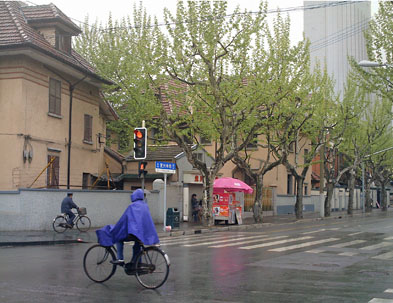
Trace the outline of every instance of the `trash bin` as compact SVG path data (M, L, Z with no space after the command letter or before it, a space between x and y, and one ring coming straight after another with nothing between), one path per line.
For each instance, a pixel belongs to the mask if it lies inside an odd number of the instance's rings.
M166 224L167 226L171 226L171 228L179 228L180 226L180 213L177 208L168 208L166 215Z

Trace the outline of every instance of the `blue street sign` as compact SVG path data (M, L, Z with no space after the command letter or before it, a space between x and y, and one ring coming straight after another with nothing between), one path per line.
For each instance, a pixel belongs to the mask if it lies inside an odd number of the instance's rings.
M172 174L176 173L176 163L169 162L165 162L157 161L155 163L155 168L156 172L167 173Z

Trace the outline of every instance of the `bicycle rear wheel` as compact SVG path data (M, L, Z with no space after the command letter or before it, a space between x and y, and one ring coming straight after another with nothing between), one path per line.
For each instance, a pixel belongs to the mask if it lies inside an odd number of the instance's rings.
M67 228L66 226L67 222L65 217L61 215L58 215L53 221L53 227L54 231L58 232L59 233L63 233Z
M99 283L105 282L113 276L116 270L116 265L109 262L116 259L114 253L110 247L104 247L99 244L95 244L86 251L83 261L84 270L87 276L93 281Z
M88 231L89 230L91 225L91 221L90 221L89 217L83 215L79 217L79 218L76 222L76 226L79 231L84 232Z
M146 248L140 252L136 260L136 277L139 283L146 288L150 289L154 289L159 287L163 285L167 279L169 274L169 270L170 262L168 257L162 250L157 247L152 247Z

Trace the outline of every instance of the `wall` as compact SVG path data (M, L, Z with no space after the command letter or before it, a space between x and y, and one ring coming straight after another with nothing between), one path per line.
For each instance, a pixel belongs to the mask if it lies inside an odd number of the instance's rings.
M33 189L22 189L18 191L6 191L0 192L0 231L31 230L52 230L52 221L60 212L61 202L66 195L67 191L63 190ZM73 199L79 207L86 207L88 215L92 223L92 227L100 227L109 224L115 224L130 203L130 197L131 191L93 191L73 190L74 195ZM159 199L159 191L151 191L147 196L148 204L155 222L159 221L157 217L159 215L156 211Z

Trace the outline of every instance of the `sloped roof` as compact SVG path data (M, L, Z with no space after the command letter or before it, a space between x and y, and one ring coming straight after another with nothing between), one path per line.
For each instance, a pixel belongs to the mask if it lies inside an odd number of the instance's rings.
M96 74L92 66L81 56L72 49L70 54L58 50L47 41L32 25L34 23L38 21L44 23L56 22L65 26L69 29L70 33L75 35L81 31L74 23L53 4L32 7L22 5L22 3L17 1L0 1L0 51L5 50L31 48L60 61L98 80L103 83L110 84L112 83Z
M161 161L159 160L165 161L163 160L171 161L179 154L183 151L178 145L168 145L166 146L148 146L148 150L146 160L144 161ZM126 157L126 161L132 162L133 161L141 161L139 160L135 160L133 156L133 152Z

